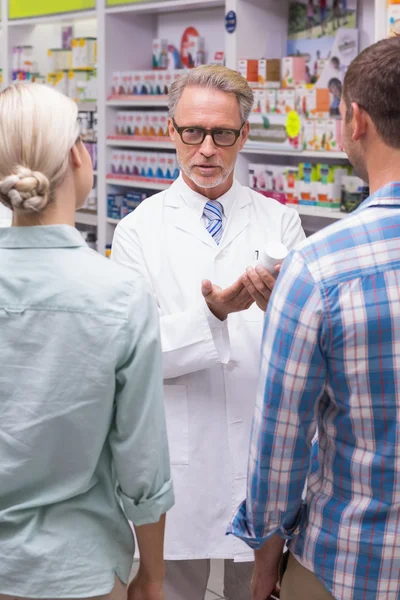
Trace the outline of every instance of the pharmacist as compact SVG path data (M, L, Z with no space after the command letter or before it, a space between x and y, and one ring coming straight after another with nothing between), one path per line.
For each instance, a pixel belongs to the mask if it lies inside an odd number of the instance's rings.
M248 136L248 119L253 103L253 94L244 78L223 66L206 66L191 70L173 85L169 97L171 138L176 148L182 175L168 190L153 196L120 223L116 230L112 252L112 260L141 272L149 282L157 299L160 313L164 362L165 399L176 503L167 520L166 543L167 570L164 600L203 600L210 571L210 559L225 559L225 595L228 600L250 600L253 553L239 540L225 534L232 512L246 496L246 477L250 434L258 377L259 355L265 311L275 279L267 270L248 270L268 242L281 242L290 250L305 237L297 212L240 185L233 176L236 159Z

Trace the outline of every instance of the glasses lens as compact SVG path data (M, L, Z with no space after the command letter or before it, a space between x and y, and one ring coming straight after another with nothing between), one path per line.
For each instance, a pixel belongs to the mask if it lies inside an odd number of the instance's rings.
M230 130L219 130L214 133L214 140L217 145L222 146L231 146L235 143L236 139L236 135L234 131Z
M187 128L183 130L182 135L182 141L187 144L198 144L202 143L204 137L204 133L201 129L193 128Z

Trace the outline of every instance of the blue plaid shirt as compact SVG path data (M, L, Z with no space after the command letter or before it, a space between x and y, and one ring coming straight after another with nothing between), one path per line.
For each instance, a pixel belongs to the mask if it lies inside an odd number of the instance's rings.
M228 530L255 549L276 532L289 541L289 548L302 565L315 573L337 600L392 600L400 598L400 181L386 186L366 200L352 215L306 240L286 261L268 308L263 343L261 374L251 442L247 499L239 508ZM318 443L311 445L317 431ZM304 502L303 490L306 483L307 491Z

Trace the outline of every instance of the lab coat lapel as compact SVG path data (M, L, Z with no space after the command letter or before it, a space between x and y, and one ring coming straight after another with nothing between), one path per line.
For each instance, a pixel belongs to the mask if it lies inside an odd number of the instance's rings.
M235 199L229 217L227 221L222 239L219 247L221 252L225 248L248 226L250 219L250 208L251 198L248 190L240 185L239 183L235 182Z
M186 203L181 195L180 183L178 179L167 191L165 201L165 205L167 209L174 209L168 211L168 224L197 237L207 245L215 249L218 247L214 240L205 227L202 221L190 207Z

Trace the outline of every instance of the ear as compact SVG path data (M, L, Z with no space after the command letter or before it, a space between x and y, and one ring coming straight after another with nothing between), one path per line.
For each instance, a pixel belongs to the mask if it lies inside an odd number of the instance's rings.
M80 155L80 151L77 144L73 144L75 145L71 148L70 155L72 164L74 168L80 168L82 165L82 160Z
M175 142L176 138L176 133L177 133L175 129L171 118L169 118L168 121L168 129L170 138L172 142Z
M359 141L361 137L365 135L367 131L367 122L366 113L360 107L357 103L353 102L352 105L353 117L352 121L353 125L353 132L352 137L353 141Z
M239 149L242 150L249 136L250 128L250 123L247 121L243 127L242 132L241 130L241 135L239 139Z

